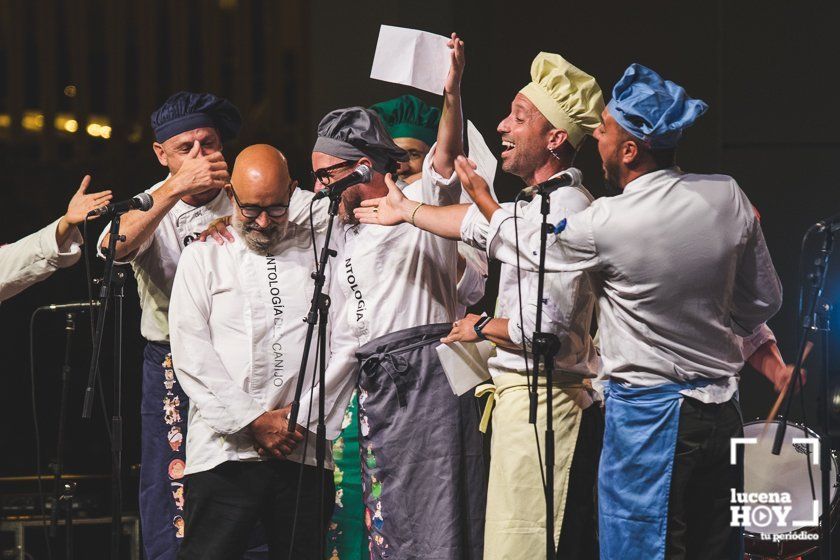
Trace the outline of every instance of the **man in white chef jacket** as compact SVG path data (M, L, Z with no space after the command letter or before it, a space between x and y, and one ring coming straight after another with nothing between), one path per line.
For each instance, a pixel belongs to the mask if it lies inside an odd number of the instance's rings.
M489 408L482 421L482 430L492 417L493 430L485 532L485 558L545 558L545 503L540 448L544 446L546 389L544 379L540 388L537 428L529 423L529 397L527 371L534 371L529 341L535 329L536 273L521 271L522 302L520 306L516 264L502 262L495 318L471 315L458 319L443 342L478 342L485 338L497 345L487 364L494 383L478 387L477 394L490 394ZM590 334L595 298L588 276L581 271L547 275L541 331L558 335L561 349L555 358L554 398L555 504L554 528L559 558L585 559L597 557L595 503L593 499L603 422L599 407L593 404L594 393L583 381L596 375L600 363ZM571 170L578 148L600 123L603 97L595 79L556 54L541 52L531 65L531 81L513 99L509 115L497 126L503 143L502 170L522 178L526 185L535 185ZM474 205L458 205L436 208L424 205L415 212L413 223L420 228L486 249L489 224ZM355 213L365 223L395 224L408 221L417 203L393 187L386 198L366 201ZM579 181L551 193L549 221L554 224L588 207L594 198ZM518 216L533 224L541 223L540 196L531 201L517 203ZM523 335L529 350L523 358ZM513 204L503 206L512 211Z
M288 418L307 330L305 319L315 283L311 276L315 266L310 229L290 222L288 210L297 183L290 178L285 157L272 146L258 145L245 149L236 160L227 193L234 205L232 221L233 243L194 243L183 252L173 287L170 310L170 335L177 378L190 400L189 429L187 435L185 533L179 559L234 559L243 553L257 520L263 522L272 558L285 557L289 550L297 493L301 492L293 558L317 558L319 525L326 528L335 496L331 469L321 482L316 478L314 430L317 413L309 410L311 380L315 372L316 336L312 341L297 432L288 432ZM336 438L355 380L351 375L327 378L326 405L327 439ZM332 335L330 355L349 345L339 333ZM318 519L317 488L325 485L324 503L325 519ZM319 386L311 395L317 407Z
M348 329L359 347L355 359L331 360L329 367L359 372L359 413L366 524L371 558L410 557L460 560L481 558L486 481L475 399L469 396L459 399L453 395L434 351L440 338L448 332L456 310L457 243L408 226L393 228L356 223L352 211L365 199L386 194L385 174L395 172L398 162L408 160L408 154L394 143L375 112L359 107L334 110L321 120L312 156L313 173L325 188L350 173L360 162L374 169L372 180L346 190L342 198L343 225L336 232L338 254L333 279L347 299L332 329ZM450 42L453 63L445 86L443 111L435 145L425 157L420 177L404 188L407 194L429 205L457 204L462 191L453 173L453 158L463 151L460 82L463 65L463 43L455 36Z
M145 212L134 210L122 216L120 232L126 240L117 243L115 257L120 264L130 263L136 277L141 309L140 331L146 343L143 355L141 413L141 467L139 489L139 503L144 551L148 560L175 560L183 533L183 479L188 400L175 377L170 348L169 308L171 291L181 254L211 222L232 212L231 203L223 188L229 178L228 167L222 153L223 147L235 139L241 125L240 112L231 102L212 94L182 91L171 95L151 116L151 125L155 135L154 151L158 161L170 174L147 190L154 200L152 208ZM99 241L100 249L108 248L109 226L103 231ZM263 540L256 533L255 541Z
M742 337L753 335L781 306L781 288L752 205L731 176L688 174L675 167L675 150L683 131L708 108L703 102L689 97L684 89L640 64L632 64L613 88L613 97L603 114L603 124L595 133L607 180L623 191L619 196L597 200L588 209L569 218L549 240L546 263L549 271L588 270L599 291L599 318L603 371L608 377L605 437L599 472L599 527L601 559L741 558L741 531L730 525L729 494L740 485L743 470L730 463L730 440L743 434L736 394L743 357ZM490 224L488 243L490 255L508 263L517 259L513 216L494 202L482 180L473 173L465 159L455 162L463 183ZM539 227L519 221L520 261L529 269L536 268Z

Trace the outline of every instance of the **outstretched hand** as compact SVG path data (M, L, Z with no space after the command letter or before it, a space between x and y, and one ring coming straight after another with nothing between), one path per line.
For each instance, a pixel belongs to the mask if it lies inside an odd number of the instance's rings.
M85 175L80 185L79 189L75 192L68 205L67 211L63 217L67 224L71 226L80 224L86 220L89 212L104 206L108 204L113 197L111 189L95 193L86 194L86 191L90 184L91 180L90 175Z
M407 198L394 181L392 174L386 174L385 181L389 191L386 196L362 201L361 207L354 209L355 217L362 223L392 226L409 221L408 215L417 203Z

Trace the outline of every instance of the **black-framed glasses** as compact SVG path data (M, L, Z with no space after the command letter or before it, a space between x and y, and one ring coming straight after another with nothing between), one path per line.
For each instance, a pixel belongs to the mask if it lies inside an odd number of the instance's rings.
M264 207L256 205L243 205L238 198L232 184L230 184L231 192L232 192L236 203L244 217L250 219L255 219L261 215L264 211L269 217L276 218L283 217L287 212L289 208L289 204L278 204Z
M312 177L315 182L319 182L326 187L333 181L333 172L345 168L355 165L356 161L345 161L334 165L318 169L311 172Z

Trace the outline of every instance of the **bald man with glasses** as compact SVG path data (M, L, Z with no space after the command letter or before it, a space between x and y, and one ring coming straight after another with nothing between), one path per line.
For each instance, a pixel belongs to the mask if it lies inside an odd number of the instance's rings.
M315 452L315 415L308 410L309 403L318 403L319 384L309 394L316 363L310 358L306 371L298 427L289 432L288 421L308 326L304 321L314 286L313 234L308 226L290 222L289 207L293 199L313 193L297 190L297 182L291 179L284 155L269 145L254 145L239 153L226 191L234 207L231 219L232 243L195 243L183 251L174 283L170 309L170 332L176 376L190 400L186 466L185 535L179 559L227 559L241 557L258 519L265 528L271 558L285 558L289 551L298 492L300 496L293 555L297 559L318 558L320 526L326 528L330 516L319 518L318 485L325 485L323 512L330 514L334 500L333 462L328 449L323 481L318 479ZM328 376L325 388L327 439L336 438L355 380L352 376ZM328 356L355 343L335 333L329 339ZM322 234L315 232L315 247L323 245ZM313 338L310 355L317 355Z

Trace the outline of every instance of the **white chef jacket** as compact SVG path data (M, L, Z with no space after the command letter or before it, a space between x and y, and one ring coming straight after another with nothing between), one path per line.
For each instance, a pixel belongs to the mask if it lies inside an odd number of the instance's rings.
M459 255L465 259L466 265L456 287L456 294L457 304L455 318L461 318L465 316L468 307L477 304L484 295L488 270L488 266L486 253L459 240L457 246Z
M130 262L136 277L141 308L141 335L149 341L168 342L170 329L168 323L169 302L178 262L185 247L198 238L212 221L232 214L234 208L223 188L214 199L202 206L194 207L180 199L163 218L152 235L143 242ZM308 210L308 205L313 193L296 189L290 203L289 220L300 223L301 213ZM102 241L110 229L110 223L101 233L97 247L99 256L104 258L101 252ZM144 192L151 193L160 188L166 180L165 179Z
M333 346L339 340L352 339L355 343L334 351L328 365L327 377L355 379L358 369L355 352L358 347L376 338L396 331L423 325L453 321L456 305L457 242L439 237L408 224L392 227L367 224L338 227L334 239L338 255L333 261L332 310L337 313L332 326ZM446 180L432 169L434 146L424 161L422 177L403 189L408 198L436 205L456 204L462 190L455 173Z
M7 300L32 285L45 279L58 269L72 266L80 259L83 240L76 226L71 227L71 235L61 248L57 245L56 232L60 218L42 229L13 243L0 246L0 302Z
M556 334L560 341L560 350L555 359L555 369L559 380L578 380L582 377L596 377L599 367L599 359L590 334L595 298L588 274L580 271L546 273L545 281L542 331ZM523 326L520 322L516 261L512 264L503 262L501 266L496 316L508 319L508 336L514 343L521 344L523 331L530 349L530 340L536 326L537 280L539 276L523 265L521 272L521 282L524 304L522 311ZM550 195L549 223L555 224L590 206L594 198L584 186L578 184L558 189ZM522 352L498 347L488 362L489 371L493 377L506 373L524 373L526 366ZM473 204L461 224L462 239L476 247L486 248L486 237L490 226ZM535 197L531 202L518 202L517 216L538 228L541 221L541 197ZM514 206L512 202L502 205L512 215ZM524 231L520 228L520 246L524 246ZM532 356L528 354L528 368L533 367Z
M457 242L439 237L408 224L391 227L372 224L361 224L354 226L343 226L338 232L339 253L335 270L336 279L348 300L342 316L360 345L386 334L416 326L453 321L456 306ZM457 203L462 189L455 173L448 179L441 177L431 166L436 147L434 145L424 161L422 177L403 189L408 198L439 206Z
M488 273L488 259L485 250L474 247L460 240L457 245L459 256L465 259L466 266L462 275L458 280L456 288L457 305L455 318L461 318L465 316L468 307L477 304L484 295ZM471 198L462 188L459 203L472 203ZM493 188L493 177L484 177L490 186L492 197L497 200L497 197Z
M781 286L751 204L731 176L687 174L675 167L648 173L627 184L621 196L599 199L586 210L569 217L565 230L549 239L546 264L551 271L590 270L598 297L603 372L614 380L637 388L671 382L710 384L680 391L702 402L727 402L737 390L738 373L743 364L740 336L748 336L777 312L781 304ZM511 213L503 209L493 214L488 235L490 255L508 263L515 263L514 231ZM522 264L533 270L538 266L539 226L523 221L519 222Z
M187 474L208 470L225 461L260 461L251 437L242 430L263 412L284 407L293 400L307 329L306 318L315 283L310 275L316 267L308 228L290 223L284 240L267 256L252 252L232 229L234 243L197 243L183 251L173 286L169 318L174 367L180 383L190 400L186 469ZM355 384L355 378L331 376L326 379L327 388L325 405L326 435L330 441L339 435L344 412ZM309 391L315 369L317 328L311 346L298 423L310 428L305 463L315 465L315 431L317 423L318 390ZM327 357L355 341L339 339L340 333L328 339ZM302 461L303 441L288 460ZM309 409L310 393L312 397L311 418ZM330 457L327 468L334 468Z

